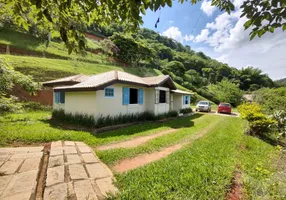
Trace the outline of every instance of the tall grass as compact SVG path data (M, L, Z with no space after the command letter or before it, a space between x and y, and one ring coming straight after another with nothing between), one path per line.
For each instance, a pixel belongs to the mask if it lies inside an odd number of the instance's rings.
M146 111L141 113L134 113L122 115L122 114L116 116L112 116L108 115L106 116L100 115L102 116L97 117L90 115L78 113L73 114L71 113L65 113L65 111L61 109L59 110L53 110L52 115L52 119L57 120L63 121L69 123L94 128L99 128L107 126L111 126L121 124L123 124L142 121L153 121L163 119L165 118L176 117L178 116L178 112L174 111L171 111L164 113L156 115L154 113Z

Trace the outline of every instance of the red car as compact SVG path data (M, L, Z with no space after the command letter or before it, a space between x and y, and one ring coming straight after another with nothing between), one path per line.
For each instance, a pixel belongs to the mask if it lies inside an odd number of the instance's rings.
M231 114L231 105L228 103L220 103L218 107L218 113L226 113Z

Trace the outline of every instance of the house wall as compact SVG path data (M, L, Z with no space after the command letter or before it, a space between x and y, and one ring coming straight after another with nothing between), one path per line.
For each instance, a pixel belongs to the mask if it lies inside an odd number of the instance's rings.
M91 115L95 115L97 111L96 98L96 92L94 91L87 91L85 92L66 92L65 95L65 103L64 108L66 113L71 113L73 114L78 113Z
M190 108L190 101L189 104L184 104L183 99L185 98L182 98L186 95L178 94L173 94L173 102L174 110L179 111L180 109L189 108Z
M82 113L96 116L105 115L115 116L121 114L140 113L146 111L154 112L156 114L164 113L170 111L170 100L167 100L167 103L159 103L159 97L155 97L160 93L155 90L166 90L170 94L169 88L158 87L156 88L149 88L138 86L123 84L115 84L107 87L114 89L114 97L105 97L104 90L93 91L83 92L65 92L65 104L53 104L54 109L64 109L66 113ZM143 99L143 104L135 104L123 105L123 99L122 101L123 93L123 87L135 88L137 89L142 88L144 92ZM55 103L55 97L53 97L54 101Z
M97 116L102 115L109 115L113 116L121 114L125 114L136 113L144 112L146 109L146 88L138 86L122 84L115 84L107 87L110 88L114 88L114 97L105 97L104 92L104 90L100 90L96 91L96 104L97 108L96 113ZM123 99L122 101L123 93L123 87L135 88L137 89L142 88L144 92L143 99L143 103L142 105L138 104L135 104L123 105Z

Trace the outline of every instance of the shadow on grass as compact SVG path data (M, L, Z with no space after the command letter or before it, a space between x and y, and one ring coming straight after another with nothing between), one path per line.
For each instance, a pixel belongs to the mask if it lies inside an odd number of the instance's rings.
M107 127L111 129L103 131L99 133L95 133L98 129L89 128L78 125L65 123L50 119L51 120L41 120L42 122L47 123L54 128L56 128L64 130L74 130L90 132L97 138L104 138L118 136L128 135L132 135L137 133L149 131L153 129L157 129L159 128L166 127L175 129L191 127L194 126L194 122L192 120L197 119L195 118L199 118L204 115L202 114L196 114L192 116L181 117L177 118L172 118L156 121L136 122L138 123L132 124L123 124L124 127L115 126Z

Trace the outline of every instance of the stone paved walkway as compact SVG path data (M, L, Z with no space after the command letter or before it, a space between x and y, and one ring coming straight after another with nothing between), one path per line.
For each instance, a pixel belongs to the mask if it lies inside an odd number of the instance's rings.
M42 199L46 200L77 199L91 200L102 199L106 197L107 193L116 194L117 190L113 185L112 181L113 177L112 173L107 166L100 162L90 148L82 142L62 141L52 142L47 152L43 154L44 148L42 147L0 148L0 199L23 200Z

